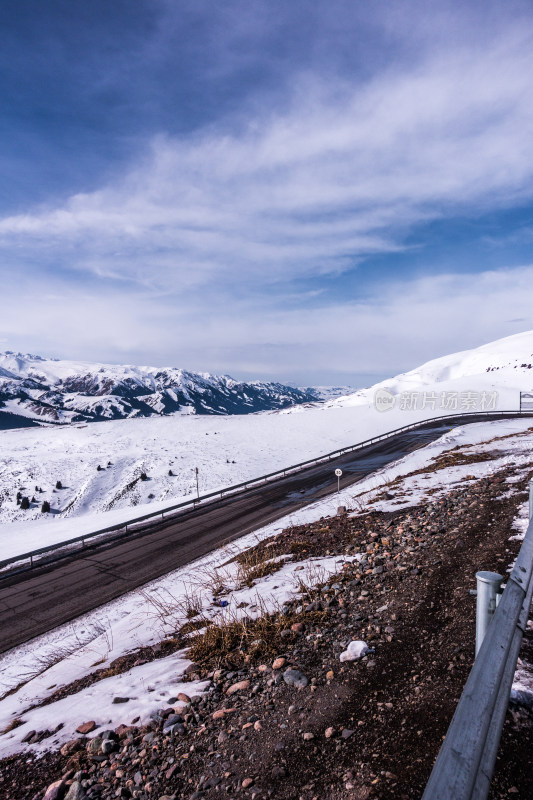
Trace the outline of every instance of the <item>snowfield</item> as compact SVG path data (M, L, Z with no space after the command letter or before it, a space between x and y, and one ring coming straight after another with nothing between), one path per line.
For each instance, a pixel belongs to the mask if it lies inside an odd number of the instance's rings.
M175 504L196 494L195 467L199 469L199 493L215 491L417 421L441 415L467 411L519 409L520 392L533 389L533 332L527 332L469 351L441 358L370 388L320 404L303 404L285 410L240 416L174 416L117 420L95 424L0 431L0 559L76 536ZM377 392L386 393L388 411L378 411L373 403ZM18 491L30 500L30 509L21 511L16 499ZM50 502L51 514L41 514L43 500ZM149 480L139 480L144 471ZM63 488L55 489L58 480Z
M430 503L461 483L487 476L511 463L520 468L524 477L532 471L533 431L530 420L522 419L475 424L452 429L438 440L371 475L332 498L323 499L185 567L10 652L0 659L0 730L6 730L15 719L22 723L0 736L0 755L5 756L25 749L37 753L60 746L73 737L77 726L87 718L86 709L99 726L113 727L138 716L141 724L149 719L150 713L180 691L180 678L189 663L184 652L165 657L94 684L43 708L34 707L60 688L98 668L108 666L113 659L147 645L153 645L175 632L187 619L186 607L191 598L201 605L205 616L215 621L257 615L279 608L291 597L299 596L302 584L315 585L336 572L347 559L358 561L363 554L294 560L290 556L278 558L279 568L268 576L255 581L252 587L243 586L236 565L227 563L232 556L290 526L336 513L338 503L346 504L354 517L371 509L390 510L423 502ZM490 460L442 468L428 474L410 474L433 463L435 459L459 446L464 453L490 453ZM33 746L21 742L31 730L51 729L63 724L58 732ZM226 587L225 609L213 601L213 587L220 579ZM525 505L517 517L515 535L524 534ZM383 499L383 491L395 478L401 478L390 491L390 498ZM112 701L116 697L129 696L126 710ZM203 691L204 686L187 684L187 693ZM513 491L516 479L501 491Z

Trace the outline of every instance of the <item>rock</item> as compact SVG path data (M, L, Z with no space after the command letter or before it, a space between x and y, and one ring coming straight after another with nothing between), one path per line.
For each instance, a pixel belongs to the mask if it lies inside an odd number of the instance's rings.
M229 737L228 736L224 731L221 731L218 736L217 738L218 744L221 744L227 741Z
M66 785L63 780L57 780L48 786L44 795L43 800L61 800L64 796L66 788Z
M250 787L254 782L253 778L245 778L242 782L241 786L242 786L243 789L246 789Z
M60 751L63 756L68 757L79 750L83 748L84 741L79 739L74 739L67 742L62 746Z
M191 702L191 698L186 694L182 692L181 692L177 694L177 699L182 702L186 703L190 703Z
M23 743L27 743L34 737L37 732L34 730L30 730L24 737L21 741Z
M118 748L116 742L112 739L106 739L102 741L101 750L102 754L106 755L116 751Z
M304 623L300 622L296 622L291 625L291 629L293 632L300 633L304 631L305 627Z
M284 672L283 677L284 682L290 686L294 686L298 688L303 688L308 685L309 681L305 674L298 670L293 669L289 668Z
M184 725L180 723L175 723L169 727L164 729L164 732L173 736L177 735L181 735L185 734L186 730Z
M338 507L337 511L337 515L342 516L346 514L347 512L346 506L342 505Z
M285 666L286 662L286 658L282 657L277 657L272 664L272 669L274 670L278 670Z
M103 740L99 737L95 737L88 742L87 747L87 752L91 755L95 755L100 754Z
M331 680L334 678L334 674L333 670L329 670L326 674L326 678L327 680Z
M334 734L335 732L334 728L330 726L326 729L325 734L324 733L326 739L327 739L331 738Z
M339 658L341 662L358 660L367 653L369 649L366 643L360 640L350 642L346 650L340 654Z
M114 697L112 703L115 704L121 704L129 702L130 698L126 697L122 697L116 696L118 697Z
M303 735L304 742L305 741L310 741L314 739L315 738L313 733L311 732L305 732Z
M258 731L262 730L262 726L260 721L258 720L256 720L253 725L254 729L254 730Z
M341 735L343 739L347 739L351 737L355 731L350 729L344 728L341 733Z
M84 735L93 731L97 727L95 721L89 721L79 725L76 729L77 732Z
M282 766L277 765L272 768L271 774L274 779L278 778L282 778L286 777L287 774L285 768Z
M82 800L85 798L85 794L84 790L80 781L74 781L71 785L66 795L65 800Z
M231 695L239 691L244 691L250 687L250 680L246 679L238 682L232 685L227 689L226 694Z

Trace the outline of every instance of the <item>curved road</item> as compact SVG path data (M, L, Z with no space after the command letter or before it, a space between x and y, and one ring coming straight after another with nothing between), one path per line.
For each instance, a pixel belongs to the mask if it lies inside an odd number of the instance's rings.
M342 467L341 487L346 487L379 468L436 439L452 426L465 420L458 417L397 435L388 439L259 487L186 511L117 542L104 543L59 561L6 579L0 585L0 653L25 642L190 562L227 542L259 528L336 490L335 468Z

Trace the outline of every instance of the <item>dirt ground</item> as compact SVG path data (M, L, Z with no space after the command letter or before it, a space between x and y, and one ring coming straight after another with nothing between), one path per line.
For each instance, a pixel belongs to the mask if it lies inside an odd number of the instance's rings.
M6 800L42 800L49 785L60 778L56 799L130 797L142 799L171 797L189 800L246 797L256 800L366 800L409 800L421 797L433 764L467 678L474 657L475 599L469 595L478 569L491 569L505 574L521 543L508 540L518 505L526 499L525 481L510 498L504 480L514 474L512 466L499 474L461 486L435 502L390 513L373 512L354 518L344 515L291 529L258 547L275 552L315 555L367 552L361 563L347 562L337 576L287 607L265 627L252 624L238 641L228 637L226 650L209 646L210 639L192 640L196 659L189 678L210 677L213 688L204 698L192 698L172 733L164 726L174 710L165 707L151 725L139 728L129 720L113 734L113 752L88 752L84 740L65 755L52 752L37 762L25 755L0 762L0 796ZM533 745L533 714L528 709L509 707L490 796L494 800L510 796L529 800L533 795L533 773L530 762ZM340 661L339 656L351 640L363 640L373 649L359 661ZM527 632L521 654L524 663L533 662L533 635ZM292 668L304 676L302 689L287 681L287 670ZM171 647L183 644L178 635Z

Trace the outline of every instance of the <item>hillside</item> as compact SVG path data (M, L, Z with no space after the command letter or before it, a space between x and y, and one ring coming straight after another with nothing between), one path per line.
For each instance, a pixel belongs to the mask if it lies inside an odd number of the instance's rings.
M260 411L281 409L295 404L319 400L319 395L311 390L301 390L278 383L252 382L239 382L228 376L217 376L206 373L197 373L171 367L161 368L98 364L47 359L37 356L6 351L0 355L0 427L17 427L24 424L24 419L59 424L175 414L247 414ZM6 418L6 414L13 414L13 420Z
M410 371L396 375L372 386L330 401L333 406L361 406L373 403L376 392L383 390L389 392L394 399L389 408L402 409L402 403L411 410L423 410L433 403L435 412L446 413L456 410L483 410L482 405L492 403L494 408L505 409L518 408L520 391L526 392L533 391L533 331L527 331L483 345L474 349L459 352L432 360ZM434 391L436 398L430 397Z

